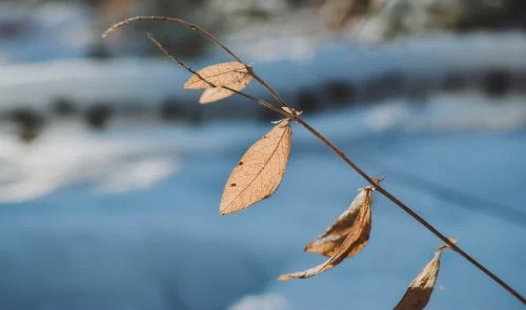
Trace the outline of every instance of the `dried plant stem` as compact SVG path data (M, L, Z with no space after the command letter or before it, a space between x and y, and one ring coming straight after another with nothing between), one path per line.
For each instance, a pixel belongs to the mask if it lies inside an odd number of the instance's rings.
M222 85L222 87L264 106L296 122L303 127L317 138L330 149L350 167L369 183L379 192L408 214L427 229L444 242L452 249L502 287L521 302L526 305L526 299L509 285L468 254L418 214L388 191L382 187L376 182L348 157L335 145L301 118L279 95L246 64L234 53L224 45L215 37L200 27L196 25L177 18L164 17L160 16L137 16L120 22L114 25L104 32L103 37L107 36L119 28L135 21L140 21L153 20L177 23L196 31L217 45L238 62L243 63L250 71L254 79L258 81L274 98L281 106L289 108L288 111L279 108L265 101ZM148 34L148 39L154 43L165 54L181 66L204 81L215 87L213 84L208 82L195 71L187 66L176 57L168 52L154 37Z
M199 26L181 19L177 18L158 16L137 16L135 17L126 19L114 25L109 28L102 34L102 38L105 38L118 29L131 23L137 21L160 21L176 23L180 24L190 29L194 30L198 32L210 40L217 45L237 61L241 63L244 63L238 56L231 51L224 45L214 36Z
M287 104L281 97L280 95L275 92L273 88L272 88L252 70L252 72L254 79L260 83L274 98L282 107L285 107L289 109L292 109L292 107Z

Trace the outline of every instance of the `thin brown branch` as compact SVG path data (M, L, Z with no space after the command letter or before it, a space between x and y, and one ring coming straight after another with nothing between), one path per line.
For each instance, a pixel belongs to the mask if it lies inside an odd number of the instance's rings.
M165 17L161 16L137 16L130 18L126 19L114 25L109 28L102 34L102 38L105 38L114 32L118 29L131 23L137 21L159 21L177 23L185 27L198 32L224 50L228 54L237 61L241 63L245 64L241 59L223 44L214 36L199 26L189 22L182 20L178 18Z
M256 74L252 68L251 73L252 71L252 75L256 81L266 89L281 106L284 107L291 109L292 107L287 104L278 93L274 91L274 89L270 87L267 83Z
M155 44L157 48L161 51L168 57L186 70L195 75L200 79L212 87L217 87L212 83L210 82L206 79L202 77L199 73L188 66L177 57L168 51L152 34L147 32L146 35L149 40Z

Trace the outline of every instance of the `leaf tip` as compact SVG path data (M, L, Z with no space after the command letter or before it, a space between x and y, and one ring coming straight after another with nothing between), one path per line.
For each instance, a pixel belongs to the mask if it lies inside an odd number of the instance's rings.
M321 248L317 248L315 244L315 241L309 243L304 247L303 251L306 252L311 253L315 253L323 255L327 255Z
M233 213L233 212L228 210L228 209L223 206L220 206L219 214L222 216L227 215Z
M288 274L283 274L285 275L281 275L278 277L278 281L287 281L293 278L294 277L292 277Z
M219 211L220 215L227 215L232 214L243 210L248 206L240 208L238 207L234 204L232 202L228 203L224 202L226 203L222 203L221 202Z

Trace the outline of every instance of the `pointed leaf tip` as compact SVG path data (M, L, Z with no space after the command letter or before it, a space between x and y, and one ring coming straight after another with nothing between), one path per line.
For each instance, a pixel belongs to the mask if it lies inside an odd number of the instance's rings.
M421 271L409 285L403 297L394 309L395 310L423 310L428 303L430 299L436 283L440 267L440 261L442 250L449 246L441 246L436 250L432 259ZM455 243L455 239L449 238L451 242Z
M254 204L259 201L270 197L277 189L283 177L288 159L290 154L291 144L291 128L288 120L285 120L272 128L269 132L256 142L247 150L233 170L227 181L224 189L220 206L220 214L228 214L240 211Z

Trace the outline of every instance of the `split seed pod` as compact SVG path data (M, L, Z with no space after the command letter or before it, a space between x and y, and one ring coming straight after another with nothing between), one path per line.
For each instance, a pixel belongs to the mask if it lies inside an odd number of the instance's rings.
M449 247L448 245L442 245L436 250L432 259L409 285L403 297L394 309L395 310L423 310L429 301L434 288L439 271L441 254L443 249ZM457 242L453 239L449 239L454 243Z
M305 247L305 251L318 253L330 257L327 261L319 265L304 271L281 275L278 280L283 281L295 278L308 278L331 269L346 258L357 254L364 248L368 241L371 228L371 215L372 193L375 187L369 186L360 189L360 193L355 198L349 207L338 219L338 220L321 235Z

